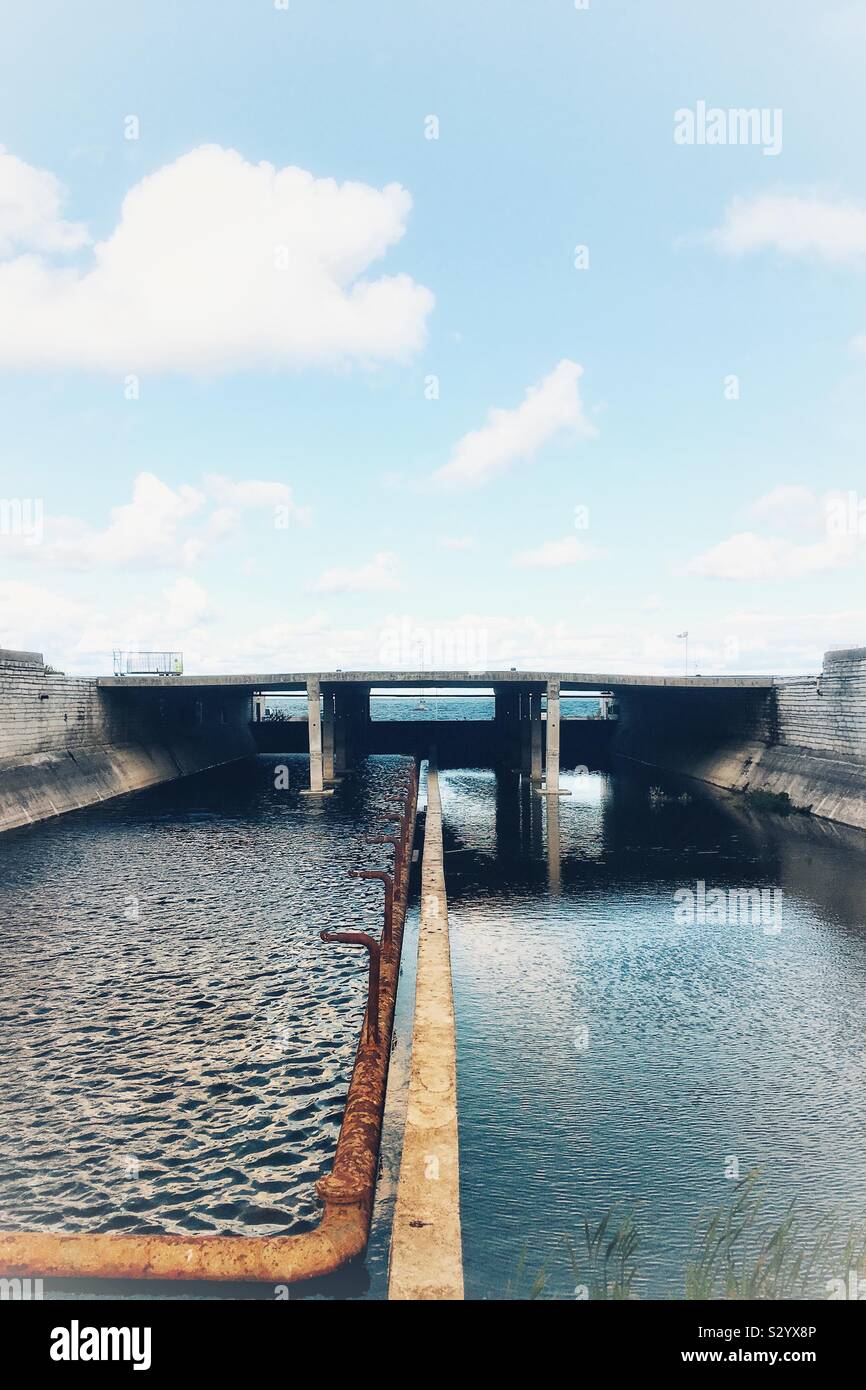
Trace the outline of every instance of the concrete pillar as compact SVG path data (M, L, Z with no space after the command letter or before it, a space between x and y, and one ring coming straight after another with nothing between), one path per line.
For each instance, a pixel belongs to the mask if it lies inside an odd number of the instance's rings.
M266 698L263 694L255 693L252 698L253 710L252 718L254 722L261 722L264 718L266 710Z
M331 687L326 686L323 690L322 741L323 779L325 783L333 782L335 778L335 707L334 692Z
M332 794L332 789L324 788L323 769L322 725L320 706L321 689L319 678L313 677L307 681L309 753L310 759L310 788L302 790L302 794L322 796Z
M547 684L546 767L546 780L541 794L552 796L567 795L567 792L561 792L559 784L560 762L560 683L558 679L550 678Z
M540 784L543 776L542 757L541 689L534 688L531 695L531 716L530 720L531 736L531 776L534 783Z

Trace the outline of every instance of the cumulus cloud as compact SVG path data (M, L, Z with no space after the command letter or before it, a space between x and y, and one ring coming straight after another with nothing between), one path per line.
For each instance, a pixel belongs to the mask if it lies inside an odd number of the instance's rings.
M817 257L832 263L860 262L866 255L866 208L850 200L831 200L818 197L776 194L761 194L750 198L734 198L727 208L723 225L709 234L710 243L725 254L740 255L770 249L791 257Z
M372 560L355 568L338 566L327 569L316 579L306 585L306 592L326 594L373 592L393 590L399 587L397 574L399 562L397 556L391 552L378 552Z
M823 515L820 499L811 489L802 485L780 485L758 499L747 508L747 515L754 521L788 529L812 530L822 523Z
M809 488L799 485L780 485L747 507L748 518L771 528L773 534L747 530L736 532L690 561L685 567L685 573L714 579L747 581L766 580L792 580L840 569L852 563L862 552L862 539L866 532L866 510L855 493L832 490L820 497Z
M63 186L52 173L32 167L0 146L0 258L5 258L17 250L57 253L71 252L87 244L90 238L84 225L65 221L60 214L65 196Z
M548 540L537 547L523 551L515 557L515 564L523 568L557 568L577 564L586 558L588 549L575 538L568 537L558 540Z
M36 564L73 570L158 567L189 568L213 545L236 528L242 512L254 510L273 511L278 507L285 509L286 520L308 521L308 509L296 505L292 489L285 483L259 480L234 481L217 475L208 475L199 488L184 483L175 489L150 472L142 472L134 479L131 501L112 508L108 525L100 530L75 517L45 514L39 543L24 535L0 534L0 553Z
M522 403L514 409L491 408L486 425L465 435L457 444L448 462L432 475L433 484L447 489L466 489L480 487L506 470L518 460L530 458L554 437L566 431L583 438L594 438L598 432L585 416L578 385L583 369L581 365L564 358L548 376L528 389Z
M422 346L434 296L405 273L368 278L369 268L403 238L412 200L397 183L378 189L362 183L319 178L301 168L248 163L237 151L203 145L141 180L126 194L117 226L80 266L56 265L49 254L84 245L85 230L58 218L62 192L54 177L13 160L0 167L0 366L60 366L125 373L143 371L217 372L252 367L405 360ZM9 255L19 245L28 253Z
M735 533L690 562L686 568L687 573L712 578L728 580L784 580L801 578L836 569L850 560L854 551L853 541L847 537L829 537L807 544L799 544L785 537L762 536L753 532Z

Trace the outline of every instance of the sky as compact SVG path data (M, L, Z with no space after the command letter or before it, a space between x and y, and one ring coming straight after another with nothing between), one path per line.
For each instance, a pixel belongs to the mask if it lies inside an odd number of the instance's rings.
M368 0L204 0L4 4L0 74L0 645L41 651L56 668L87 675L110 672L113 650L182 650L187 673L467 667L720 674L817 671L825 649L866 644L866 163L866 0L725 0L577 0Z

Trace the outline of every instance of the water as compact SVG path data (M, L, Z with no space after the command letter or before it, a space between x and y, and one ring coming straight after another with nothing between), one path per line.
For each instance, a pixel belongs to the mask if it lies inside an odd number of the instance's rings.
M762 1167L770 1216L796 1197L808 1229L830 1211L843 1223L866 1218L864 984L866 980L866 838L797 818L755 817L739 801L688 785L689 802L649 795L651 782L677 797L681 785L637 771L562 778L570 792L554 810L513 775L468 768L441 774L457 1019L463 1223L468 1296L502 1297L524 1250L527 1269L546 1268L549 1292L570 1298L575 1284L563 1237L572 1237L579 1257L584 1217L594 1222L616 1203L633 1212L640 1232L638 1293L677 1297L696 1220L731 1195L725 1167ZM306 758L262 758L4 836L0 842L0 948L4 965L0 1067L0 1223L7 1228L271 1234L307 1229L317 1217L313 1186L331 1162L364 1003L364 976L357 954L320 943L319 928L354 921L374 930L380 921L381 889L346 878L346 869L381 854L365 843L402 760L373 756L325 802L302 798ZM702 879L710 886L782 888L782 930L777 935L745 923L684 926L673 920L673 893ZM378 1227L366 1270L320 1288L323 1296L384 1296L387 1232ZM400 1046L406 1049L407 995L398 1001ZM289 764L290 791L275 789L274 769ZM398 1142L392 1132L385 1157L392 1176Z
M611 1208L634 1217L639 1233L636 1292L645 1297L682 1297L684 1271L701 1214L729 1201L733 1184L726 1173L760 1168L769 1229L795 1197L806 1233L831 1212L842 1226L866 1219L866 1037L863 1003L866 980L866 842L800 820L755 819L736 802L689 784L687 803L650 796L651 781L678 797L684 789L657 774L566 775L557 817L513 777L474 770L441 773L456 1009L463 1222L468 1297L500 1297L514 1284L523 1251L527 1275L545 1269L548 1294L568 1298L589 1276L582 1222L598 1223ZM673 893L700 880L709 886L782 888L782 924L678 925ZM575 1275L568 1240L579 1258Z
M433 695L420 690L411 694L379 696L373 695L370 702L371 721L412 721L443 720L460 722L492 721L494 717L494 699L492 695ZM267 698L266 709L288 718L307 718L307 701L305 695L289 696L274 695ZM596 718L599 712L599 701L591 697L568 697L561 700L561 718Z
M331 1165L366 996L366 978L359 953L320 942L319 930L345 923L376 931L381 921L381 888L346 878L349 867L376 863L383 850L363 845L405 759L377 758L325 803L297 796L306 779L306 758L262 758L4 836L1 844L0 945L5 977L0 1017L4 1046L0 1056L0 1222L6 1228L267 1235L305 1229L318 1217L313 1184ZM292 791L275 790L274 768L288 762Z

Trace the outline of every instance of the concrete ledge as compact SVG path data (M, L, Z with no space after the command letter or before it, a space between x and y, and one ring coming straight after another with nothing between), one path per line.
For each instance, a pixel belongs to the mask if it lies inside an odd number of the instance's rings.
M423 859L414 1027L407 1111L400 1175L392 1232L388 1299L454 1301L464 1298L460 1211L455 1032L447 906L444 880L441 803L436 769L428 766L426 830Z

